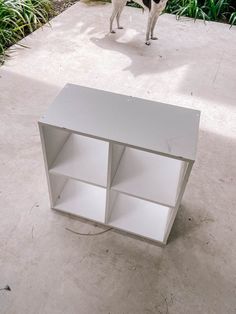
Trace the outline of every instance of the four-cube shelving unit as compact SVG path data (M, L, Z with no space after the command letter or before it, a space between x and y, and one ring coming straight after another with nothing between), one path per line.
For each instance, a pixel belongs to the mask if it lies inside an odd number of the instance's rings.
M46 115L41 118L39 125L49 189L51 208L78 216L165 244L167 240L179 206L196 154L200 112L195 110L188 109L112 93L75 85L67 84L50 107Z

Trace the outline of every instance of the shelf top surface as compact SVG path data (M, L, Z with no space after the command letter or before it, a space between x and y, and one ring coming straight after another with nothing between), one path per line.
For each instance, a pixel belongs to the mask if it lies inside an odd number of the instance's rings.
M67 84L56 98L46 114L41 118L39 122L98 138L112 141L154 152L186 160L195 160L196 154L199 127L200 111L180 107L128 96L113 93L72 84Z

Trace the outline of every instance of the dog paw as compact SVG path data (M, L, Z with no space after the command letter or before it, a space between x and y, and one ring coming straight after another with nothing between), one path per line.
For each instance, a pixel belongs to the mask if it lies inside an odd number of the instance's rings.
M113 30L111 30L110 33L114 34L117 33Z
M151 39L154 40L158 40L158 37L152 36Z
M148 46L151 44L150 41L146 41L145 44Z

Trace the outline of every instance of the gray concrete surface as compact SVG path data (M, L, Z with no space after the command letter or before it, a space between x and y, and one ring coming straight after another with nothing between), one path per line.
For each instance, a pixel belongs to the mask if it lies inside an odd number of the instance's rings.
M236 155L236 28L221 24L196 22L189 20L176 21L174 16L168 15L161 16L157 26L159 39L149 47L144 45L146 18L139 9L126 8L121 21L126 28L115 35L107 35L110 5L87 6L79 3L53 20L50 26L39 30L23 41L30 49L16 48L11 54L11 58L0 70L0 287L10 285L12 292L0 291L0 313L13 314L95 313L126 314L164 313L175 314L219 314L236 313L236 187L235 183L236 171L235 165ZM201 110L202 116L197 160L167 247L162 248L110 231L97 237L82 237L68 232L64 228L69 227L81 232L95 232L101 228L56 213L50 210L37 122L55 96L66 82L70 82Z

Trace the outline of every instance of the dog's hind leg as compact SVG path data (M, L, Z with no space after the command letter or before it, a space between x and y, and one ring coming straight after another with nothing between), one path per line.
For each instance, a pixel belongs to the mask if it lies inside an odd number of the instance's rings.
M126 3L126 0L124 2L123 0L120 6L119 10L116 16L117 26L118 29L123 29L123 27L119 25L121 24L119 23L120 21L120 17L124 7Z
M118 0L114 0L112 1L113 9L112 14L110 18L110 33L115 33L115 32L112 27L113 25L114 18L116 17L119 11L120 7L120 1Z
M151 28L153 24L154 19L155 17L152 12L150 12L148 17L148 21L146 33L146 45L150 45L150 40L149 40L150 38Z
M123 29L122 25L121 27L119 22L120 18L121 12L123 10L119 11L116 17L117 24L117 28L119 29Z
M115 33L115 32L112 28L114 19L117 14L117 12L114 8L111 16L110 19L110 33Z

